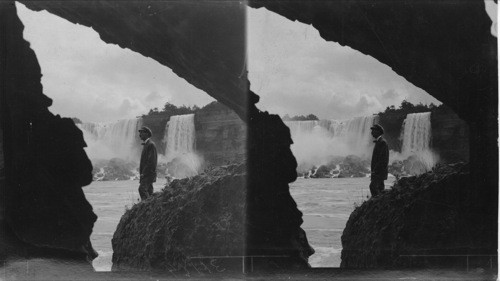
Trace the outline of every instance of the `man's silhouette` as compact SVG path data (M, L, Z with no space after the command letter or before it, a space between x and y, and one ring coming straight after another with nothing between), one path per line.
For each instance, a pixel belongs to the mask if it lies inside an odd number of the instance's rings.
M375 145L373 151L371 163L371 177L370 190L372 197L374 197L381 193L384 189L384 182L387 178L388 173L389 151L388 146L386 142L382 137L384 130L381 125L376 124L371 127L371 134L375 139L374 141Z
M140 180L139 193L142 201L149 197L153 192L153 184L156 180L157 174L156 175L157 157L157 150L155 144L151 141L152 131L147 127L143 126L139 131L139 136L142 141L143 149L141 155L139 171L140 173Z

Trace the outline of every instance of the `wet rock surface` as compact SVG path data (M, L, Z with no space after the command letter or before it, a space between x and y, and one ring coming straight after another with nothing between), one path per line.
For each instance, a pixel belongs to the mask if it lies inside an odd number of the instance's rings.
M497 231L483 222L490 220L495 214L483 214L478 212L479 208L477 201L478 191L470 188L471 180L468 165L461 163L450 165L439 165L430 172L417 176L401 178L394 185L379 196L368 200L354 210L349 219L342 236L342 257L341 268L399 268L425 266L464 266L465 259L456 255L481 255L496 254L491 252L493 245L492 237ZM436 257L436 255L451 255L456 257ZM411 255L418 255L418 257L408 257Z
M209 170L197 176L180 180L175 180L161 192L153 194L150 198L135 205L123 215L112 240L113 252L113 271L132 269L137 270L157 270L187 273L198 270L210 271L233 270L241 270L241 256L245 254L246 166L241 164L221 167ZM236 258L212 258L215 256L232 256Z

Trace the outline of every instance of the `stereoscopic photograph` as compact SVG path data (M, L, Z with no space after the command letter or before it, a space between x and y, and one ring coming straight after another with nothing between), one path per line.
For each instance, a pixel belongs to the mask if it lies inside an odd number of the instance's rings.
M141 0L14 1L0 0L0 280L480 280L498 279L498 97L497 0L282 0L278 1L252 0Z

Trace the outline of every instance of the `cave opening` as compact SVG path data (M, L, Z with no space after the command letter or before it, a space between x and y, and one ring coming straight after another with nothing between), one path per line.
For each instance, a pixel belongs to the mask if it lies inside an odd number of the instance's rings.
M472 135L477 139L473 140L477 143L482 144L490 144L489 142L492 138L484 137L478 134L476 134L480 128L486 128L491 125L493 126L490 120L486 116L485 118L485 114L481 114L481 112L479 112L478 116L480 116L476 119L472 119L472 118L469 114L470 112L461 108L460 107L460 102L463 102L463 99L458 98L456 102L457 103L454 103L450 102L450 98L446 94L442 94L441 97L448 98L448 102L453 105L455 109L459 108L461 115L466 117L469 123L476 127L474 128L474 132ZM487 91L492 91L490 90L495 88L494 86L493 88L484 90L486 88L481 88L479 89L483 89L478 91L483 91L483 90L489 95L486 95L487 98L491 98L491 94L490 96ZM473 109L478 109L478 104L480 104L480 102L474 101L472 102L477 102L476 104L472 104L470 108ZM490 194L492 190L489 188L487 188L485 193L484 191L481 195L486 195ZM487 186L490 187L492 183L496 182L496 178L495 180L491 180L487 181ZM472 85L473 83L473 86L478 84L474 84L474 78L470 78L470 76L468 76L465 80L469 81L473 80ZM491 211L491 205L488 205L488 206L484 208L484 211ZM481 149L478 150L480 152L484 152L488 150L488 149L480 147ZM484 154L478 154L477 150L475 156L476 158L476 164L478 163L477 160L478 155L481 156ZM488 174L488 172L483 172L485 173L479 173L474 176ZM479 200L484 200L484 198L489 197L487 196L482 196L483 198L480 197ZM490 121L489 123L487 122L483 123L487 125L482 125L481 121ZM484 201L491 204L491 201L487 199ZM490 222L491 221L487 221L492 217L488 217L486 220L489 224ZM449 83L445 86L451 87L450 83ZM487 81L483 83L489 84L488 83L488 79L486 79ZM295 221L290 224L294 224L297 222ZM477 69L478 71L482 71L482 69ZM491 166L495 167L497 165L495 164ZM480 169L476 169L476 174L477 172ZM283 185L280 185L279 188L283 187ZM472 73L472 75L478 74L476 73ZM491 159L491 155L488 159L492 160ZM496 151L498 151L498 149L496 146ZM494 152L495 149L490 150ZM275 194L271 194L271 196L269 197L271 197ZM496 71L490 71L492 73ZM469 92L467 96L471 94ZM488 107L489 110L492 107ZM494 158L497 156L493 156L492 158ZM288 188L288 185L286 185L286 188ZM488 227L492 225L488 224ZM470 90L470 86L469 88L465 87ZM497 193L492 192L496 195ZM482 149L487 149L485 150L480 150ZM458 93L462 93L464 92L460 92ZM480 125L482 126L478 126L478 124ZM496 138L493 138L494 139L496 140ZM492 99L495 100L495 98ZM293 208L294 207L290 208L293 209ZM480 225L479 222L478 225ZM471 68L474 69L476 68ZM418 81L418 76L417 79ZM466 85L469 86L471 85ZM497 109L493 110L494 111ZM292 205L294 204L289 204ZM493 230L492 233L494 232Z
M308 260L312 267L340 267L341 235L351 212L370 198L369 182L371 153L373 146L369 128L374 124L380 124L386 127L384 137L388 141L390 152L390 174L385 183L386 189L390 189L398 178L421 174L431 170L438 163L468 162L469 158L469 126L449 108L423 90L415 86L396 73L389 67L370 56L334 42L326 42L314 27L298 22L293 22L264 8L256 9L249 8L247 16L249 78L252 90L260 96L259 108L279 115L290 130L293 142L291 149L298 163L297 171L298 179L290 185L290 191L303 215L303 226L310 244L316 251Z

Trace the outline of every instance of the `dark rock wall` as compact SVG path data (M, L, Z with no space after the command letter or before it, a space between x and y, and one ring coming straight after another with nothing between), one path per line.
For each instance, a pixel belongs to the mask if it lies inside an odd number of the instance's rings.
M292 142L289 128L283 122L278 115L272 115L265 112L252 111L250 115L248 137L248 168L249 172L247 206L247 254L254 255L282 256L282 259L277 257L261 260L258 266L262 269L301 269L309 267L308 257L315 252L308 243L304 230L300 227L303 221L302 214L298 209L296 203L290 194L288 184L296 180L297 176L296 170L297 162L290 149Z
M82 186L89 184L92 179L92 166L83 149L85 145L81 131L76 127L71 119L53 115L48 109L52 102L44 93L40 82L41 72L36 56L22 36L23 26L17 15L14 3L2 1L0 5L1 35L0 56L1 125L3 133L2 141L5 165L5 176L1 188L3 195L0 203L5 210L5 215L0 222L3 234L0 239L5 248L0 253L2 261L9 257L52 256L61 256L83 260L95 258L95 254L89 240L96 217L82 190Z
M246 154L247 126L235 112L224 106L220 110L200 111L195 114L196 144L196 150L200 152L204 159L206 165L211 166L223 165L232 162L241 162L246 159Z
M438 153L441 162L449 163L464 162L462 161L469 162L469 127L467 123L457 117L457 115L450 113L446 114L432 113L431 117L432 131L432 148Z

